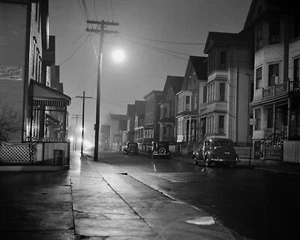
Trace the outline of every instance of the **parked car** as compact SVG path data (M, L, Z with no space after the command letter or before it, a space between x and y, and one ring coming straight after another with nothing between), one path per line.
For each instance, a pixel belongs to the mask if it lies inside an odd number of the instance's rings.
M160 141L156 142L157 141L152 141L151 146L148 151L148 157L153 159L157 157L160 158L171 158L171 155L169 149L169 142Z
M234 168L239 161L238 155L237 155L235 150L233 141L227 138L206 138L197 150L193 151L193 156L194 164L197 165L200 161L204 162L207 167L208 167L213 164L215 165L224 164L228 165Z
M123 154L128 155L130 153L135 154L133 155L138 155L138 144L135 142L127 142L126 146L123 150Z

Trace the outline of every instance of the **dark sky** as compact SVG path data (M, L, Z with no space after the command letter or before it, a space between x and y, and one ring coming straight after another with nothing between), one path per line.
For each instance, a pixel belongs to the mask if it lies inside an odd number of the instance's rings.
M85 121L86 125L86 138L92 140L94 136L93 124L95 123L96 86L97 78L97 57L99 42L99 35L86 32L87 25L86 20L101 20L119 22L119 27L108 27L107 30L118 30L118 34L106 35L104 40L103 65L101 80L101 120L104 124L109 113L126 114L127 104L134 103L135 100L142 100L145 95L153 90L162 90L167 76L184 76L189 55L204 56L203 49L209 31L230 32L240 32L243 28L252 0L84 0L50 0L50 34L56 36L56 63L61 69L60 78L64 85L64 92L73 99L69 108L70 118L69 126L75 125L74 114L82 114L82 100L75 96L81 96L84 90L86 95L95 99L86 99ZM116 48L122 48L127 56L123 63L117 63L112 60L111 53Z

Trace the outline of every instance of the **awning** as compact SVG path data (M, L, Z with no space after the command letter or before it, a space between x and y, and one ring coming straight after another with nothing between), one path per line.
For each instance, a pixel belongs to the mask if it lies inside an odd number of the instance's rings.
M33 104L35 105L48 106L58 106L62 107L69 106L71 102L71 98L70 97L55 90L51 88L39 83L35 81L31 81L30 84L30 92L31 96L33 99Z

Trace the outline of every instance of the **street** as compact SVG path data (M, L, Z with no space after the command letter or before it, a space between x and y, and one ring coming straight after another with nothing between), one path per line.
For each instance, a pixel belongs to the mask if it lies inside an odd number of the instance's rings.
M239 166L235 169L218 167L214 168L207 168L203 166L194 166L191 159L149 159L145 156L136 156L130 155L126 156L121 153L104 153L99 156L101 161L105 162L117 167L127 174L175 199L185 202L205 211L226 227L250 239L286 239L300 232L298 225L296 220L300 213L300 208L299 206L300 198L297 192L300 186L299 177L281 173L273 173L260 170L254 170Z

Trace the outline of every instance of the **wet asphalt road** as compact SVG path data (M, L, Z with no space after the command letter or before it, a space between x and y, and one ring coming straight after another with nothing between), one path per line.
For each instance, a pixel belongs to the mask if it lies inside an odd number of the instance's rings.
M299 224L300 208L300 197L298 192L300 188L300 177L298 176L281 173L275 173L258 170L252 170L245 167L238 167L234 169L224 167L208 168L193 165L192 161L187 159L183 160L173 159L157 159L153 160L143 156L125 156L120 153L109 154L100 156L101 160L105 162L121 168L125 171L147 184L153 186L159 190L179 200L183 201L199 208L212 215L226 227L250 239L260 240L261 239L294 239L300 232Z

